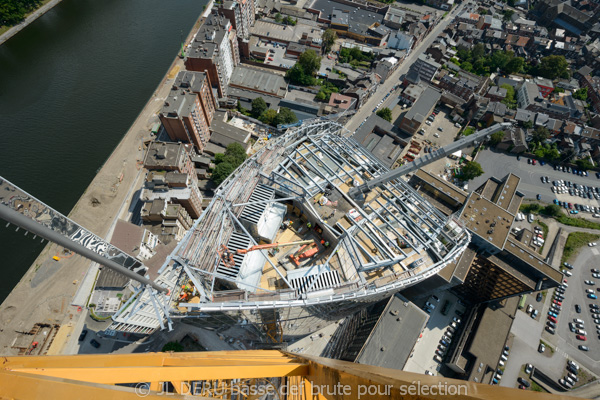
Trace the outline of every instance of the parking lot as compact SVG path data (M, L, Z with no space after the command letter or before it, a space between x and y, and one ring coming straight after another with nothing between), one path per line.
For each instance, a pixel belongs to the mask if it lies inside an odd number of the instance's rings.
M600 373L600 336L598 332L600 324L595 323L589 304L596 304L600 306L599 301L587 297L586 288L591 290L599 296L600 280L592 277L591 269L600 267L597 261L600 254L599 247L585 247L573 263L572 276L566 279L568 286L565 291L557 332L558 336L563 339L566 345L561 345L561 340L555 339L557 345L583 364L590 367L596 367L596 371ZM576 318L584 321L583 325L586 332L586 341L576 339L576 334L569 329L569 322L573 322ZM585 352L578 349L579 344L589 347L589 351ZM546 331L545 335L550 340L554 339ZM581 312L576 312L575 305L579 305ZM593 285L585 284L585 281L593 281Z
M298 59L286 57L286 48L285 46L267 42L265 41L260 41L257 45L265 48L269 50L268 56L265 60L265 64L280 66L287 68L292 68Z
M430 142L432 150L445 146L453 142L460 128L457 127L447 116L447 111L445 107L439 107L439 112L435 117L431 125L423 124L424 134L417 133L414 138L418 140ZM453 164L453 161L447 158L443 158L443 159L436 161L425 166L423 169L436 175L440 175L444 174L446 169L450 168Z
M491 177L502 178L510 172L520 177L519 190L524 193L526 198L535 199L539 193L540 200L547 203L553 203L554 199L598 207L600 202L595 199L582 198L565 194L556 194L551 191L552 181L559 180L571 181L572 184L600 187L600 181L593 173L586 177L556 170L550 165L541 165L538 161L536 165L528 164L526 156L517 161L517 156L494 150L486 149L478 154L477 159L484 171L483 175L471 181L470 185L474 188L478 187ZM547 176L550 183L542 183L542 176ZM589 213L584 212L582 216L591 217Z
M444 336L448 327L453 321L454 317L461 318L456 313L456 309L464 313L465 307L458 303L458 298L449 292L443 292L438 295L439 302L434 301L435 309L431 311L430 316L422 336L414 347L413 352L406 364L404 370L410 372L425 373L425 371L429 371L435 375L438 375L440 364L434 360L435 351L438 347L440 343L440 339ZM442 315L441 311L446 301L451 302L446 315ZM422 307L428 299L416 303ZM462 328L459 323L458 329ZM458 330L455 334L457 336Z

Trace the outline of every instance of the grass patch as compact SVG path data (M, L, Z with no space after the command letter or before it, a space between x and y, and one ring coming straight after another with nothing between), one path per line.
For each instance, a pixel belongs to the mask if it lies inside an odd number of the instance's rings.
M600 229L600 223L595 222L586 220L586 219L570 217L565 215L561 215L555 219L560 223L570 226L582 228L595 229Z
M583 232L571 232L567 238L563 252L561 263L562 264L568 260L578 249L586 245L591 242L600 238L600 235L587 233Z
M555 349L550 345L546 342L542 340L540 340L540 343L546 345L544 346L552 352L550 353L554 353L555 351Z
M535 382L533 381L531 381L531 391L540 392L546 392L547 394L547 391Z

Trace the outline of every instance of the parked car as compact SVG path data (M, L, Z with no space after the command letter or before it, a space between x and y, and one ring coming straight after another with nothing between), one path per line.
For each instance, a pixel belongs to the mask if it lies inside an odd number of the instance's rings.
M538 348L538 352L540 353L544 353L545 349L545 345L542 343L540 343Z
M87 329L83 329L81 333L80 334L78 341L83 341L85 338L88 332L88 330Z
M525 371L525 373L530 374L532 370L533 367L532 364L526 364Z
M90 342L90 343L93 347L98 348L101 346L99 342L94 339L93 338Z

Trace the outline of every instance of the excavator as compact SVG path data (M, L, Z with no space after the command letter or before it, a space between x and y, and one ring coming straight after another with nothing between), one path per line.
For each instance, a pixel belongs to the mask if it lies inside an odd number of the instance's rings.
M226 245L221 245L218 253L222 263L229 268L233 268L235 264L234 258L234 254L242 255L257 250L261 250L282 247L297 245L303 245L302 249L307 245L311 243L318 249L314 240L310 239L311 240L306 240L290 242L278 243L274 243L258 245L253 246L246 249L229 250Z

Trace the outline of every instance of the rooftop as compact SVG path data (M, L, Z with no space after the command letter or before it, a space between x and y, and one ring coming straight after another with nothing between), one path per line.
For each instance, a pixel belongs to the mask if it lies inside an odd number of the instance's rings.
M420 122L424 122L427 117L429 113L435 106L441 97L441 92L433 88L428 86L418 99L406 114L405 117L410 120L414 120Z
M282 98L285 96L287 89L287 84L283 76L264 70L240 65L234 68L229 85L235 87L241 88L257 92L263 92L278 97Z

